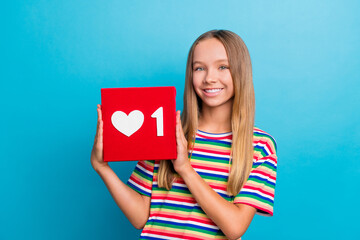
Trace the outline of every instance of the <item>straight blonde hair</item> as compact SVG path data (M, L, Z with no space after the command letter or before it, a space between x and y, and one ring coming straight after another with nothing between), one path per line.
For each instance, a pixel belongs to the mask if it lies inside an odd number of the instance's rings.
M231 116L232 138L232 142L230 160L231 167L228 179L227 188L227 192L233 196L239 193L243 185L246 181L252 168L253 156L253 135L255 108L255 100L253 83L252 78L252 69L250 56L247 47L241 38L236 34L227 30L213 30L205 33L198 37L190 48L187 61L185 82L184 99L184 108L181 117L183 130L188 142L188 149L192 150L198 125L198 118L201 111L201 100L195 93L192 80L193 74L193 56L195 48L200 41L207 39L215 38L221 42L225 48L228 58L230 70L234 86L234 96ZM174 179L174 169L171 161L160 161L158 176L158 186L170 190Z

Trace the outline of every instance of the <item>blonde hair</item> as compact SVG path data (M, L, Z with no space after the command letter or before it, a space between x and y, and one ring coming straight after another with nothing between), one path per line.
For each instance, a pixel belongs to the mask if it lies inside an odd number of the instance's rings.
M253 157L253 135L255 108L255 100L252 76L252 69L250 56L247 47L241 38L236 34L227 30L213 30L205 33L198 37L190 48L187 61L185 82L184 99L184 108L181 117L183 129L188 142L188 149L192 149L198 125L198 119L201 108L201 101L196 94L194 90L192 81L193 71L193 56L195 48L200 41L207 39L214 38L220 41L225 48L228 58L230 70L234 86L234 96L231 117L232 137L231 158L231 167L228 180L227 191L230 195L234 195L238 194L248 177L252 167ZM158 186L170 190L174 177L175 172L171 161L160 161L160 165L158 175Z

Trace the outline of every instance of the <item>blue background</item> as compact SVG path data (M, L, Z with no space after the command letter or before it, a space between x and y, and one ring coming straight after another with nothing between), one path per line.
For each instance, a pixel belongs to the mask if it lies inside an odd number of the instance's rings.
M278 175L275 198L275 215L271 218L256 216L243 239L353 239L360 235L358 219L360 160L359 94L360 64L360 2L356 0L234 1L51 1L9 1L1 6L0 70L1 88L0 189L0 239L136 239L140 232L132 227L115 204L102 181L91 167L90 156L96 125L96 104L100 103L100 88L138 86L177 86L177 108L182 110L182 98L186 57L191 44L201 33L213 29L229 29L240 35L248 46L252 59L257 108L255 124L275 137L278 144ZM111 163L121 180L126 181L132 172L135 162Z

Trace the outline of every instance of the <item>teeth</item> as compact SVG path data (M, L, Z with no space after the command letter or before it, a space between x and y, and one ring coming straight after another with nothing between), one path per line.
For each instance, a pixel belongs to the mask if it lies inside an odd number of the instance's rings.
M206 89L203 91L210 93L218 92L222 90L221 88L216 88L218 89Z

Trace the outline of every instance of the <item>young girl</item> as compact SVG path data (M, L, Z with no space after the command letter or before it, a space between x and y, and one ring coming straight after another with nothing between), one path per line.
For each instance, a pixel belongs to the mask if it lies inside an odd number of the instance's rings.
M255 105L250 56L242 39L234 33L226 30L214 30L202 34L193 44L188 54L184 99L184 108L180 121L180 110L176 114L176 127L177 159L158 161L139 161L127 184L122 182L103 159L102 133L103 129L101 106L98 104L98 126L91 158L92 166L101 177L119 207L134 226L142 231L140 239L238 239L244 234L251 222L255 213L269 216L273 214L274 193L277 161L275 141L270 135L254 126L254 117Z

